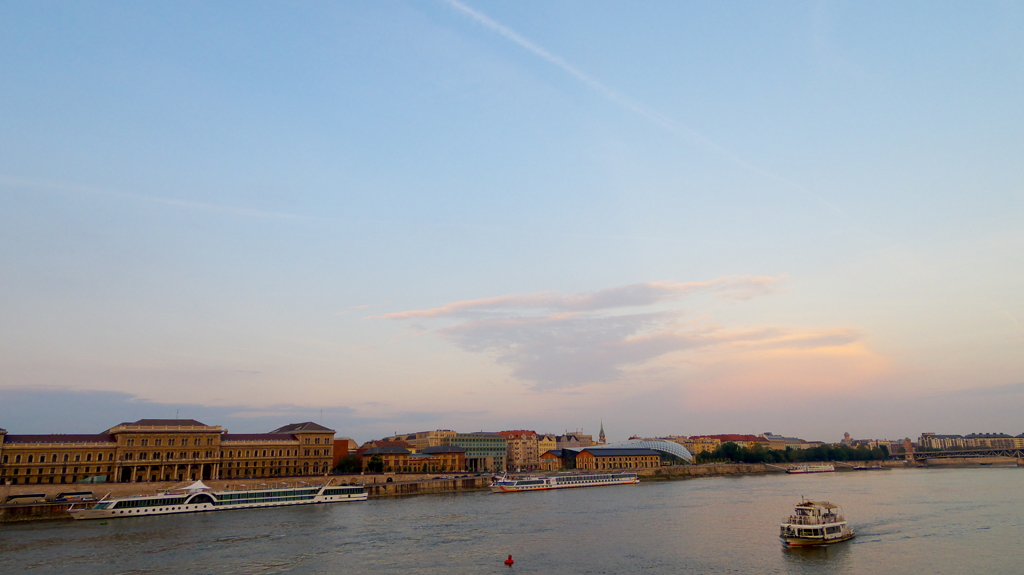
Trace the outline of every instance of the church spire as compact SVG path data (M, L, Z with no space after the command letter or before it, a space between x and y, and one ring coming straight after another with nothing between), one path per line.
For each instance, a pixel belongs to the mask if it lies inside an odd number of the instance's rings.
M605 432L603 426L603 418L602 418L600 427L599 438L599 443L602 444L606 444L606 437Z

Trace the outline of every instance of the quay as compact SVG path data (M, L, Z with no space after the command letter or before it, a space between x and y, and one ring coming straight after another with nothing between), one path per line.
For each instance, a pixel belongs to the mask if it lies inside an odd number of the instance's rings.
M204 480L212 489L223 489L234 486L258 487L275 483L296 484L300 483L319 484L333 479L335 484L362 484L370 499L407 497L411 496L488 490L492 475L437 476L432 474L409 474L379 473L362 475L358 474L277 478L271 481L264 479ZM731 476L766 474L784 471L784 467L760 463L705 463L630 470L642 477L642 481L668 481ZM68 509L72 503L0 504L0 523L41 520L70 520ZM152 482L148 483L104 483L75 485L82 490L92 490L96 498L153 494L159 491L181 486L181 482ZM12 496L39 493L52 500L59 492L69 490L69 485L32 484L28 485L0 485L0 503ZM901 469L920 466L898 460L864 462L838 462L845 464L836 467L837 471L855 472L852 466L860 464L880 465L886 469ZM1020 463L1009 459L1000 463ZM954 461L948 461L946 465L955 465Z
M242 486L253 488L283 484L291 485L305 483L318 485L331 480L336 484L361 484L369 498L397 497L488 489L491 479L489 475L447 476L439 478L435 475L415 474L353 474L349 475L311 476L267 479L203 480L211 489L218 490ZM45 502L10 504L0 503L0 523L27 521L71 519L67 509L72 505L82 502ZM136 483L102 483L73 485L81 491L92 491L97 500L106 496L117 497L136 495L148 495L182 486L181 482L142 482ZM68 491L70 486L66 484L32 484L28 485L0 485L0 502L6 502L10 496L41 494L47 499L53 500L59 492Z

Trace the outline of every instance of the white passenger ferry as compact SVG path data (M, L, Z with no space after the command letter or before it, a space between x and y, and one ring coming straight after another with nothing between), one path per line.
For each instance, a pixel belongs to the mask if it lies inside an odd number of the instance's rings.
M819 502L804 500L796 506L793 515L789 516L780 526L780 537L788 546L805 546L831 544L854 538L854 530L849 526L839 507L828 502Z
M234 489L215 491L198 481L187 487L163 492L152 495L132 496L104 499L94 506L68 510L74 519L100 519L181 513L186 513L309 504L364 501L368 498L363 486L326 485L272 486L261 486L256 489Z
M614 485L633 484L639 483L639 479L636 473L609 473L607 474L562 474L545 477L535 477L511 478L504 476L496 480L491 486L491 490L496 493L504 493L526 491Z

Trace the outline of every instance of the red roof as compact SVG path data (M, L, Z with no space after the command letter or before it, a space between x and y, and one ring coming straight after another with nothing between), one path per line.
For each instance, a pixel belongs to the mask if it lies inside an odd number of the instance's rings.
M753 441L757 442L763 439L754 435L732 434L720 434L718 435L714 435L700 436L713 439L717 439L722 442L746 442Z
M522 438L537 437L537 432L530 430L510 430L506 431L502 431L496 432L501 435L507 439L517 439Z

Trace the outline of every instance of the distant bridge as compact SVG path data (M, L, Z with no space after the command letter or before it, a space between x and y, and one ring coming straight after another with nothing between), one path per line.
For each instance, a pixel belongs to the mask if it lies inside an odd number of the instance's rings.
M930 459L975 458L990 457L1003 457L1019 459L1024 459L1024 449L1020 448L986 448L982 449L970 449L912 452L912 459L919 461Z

